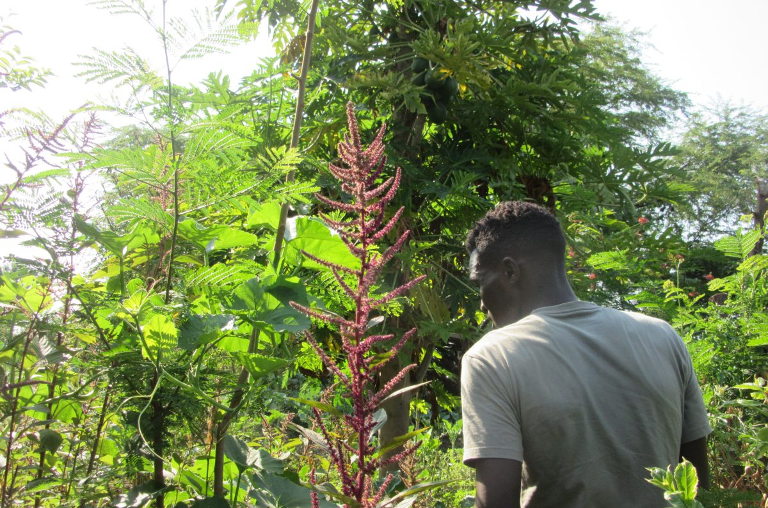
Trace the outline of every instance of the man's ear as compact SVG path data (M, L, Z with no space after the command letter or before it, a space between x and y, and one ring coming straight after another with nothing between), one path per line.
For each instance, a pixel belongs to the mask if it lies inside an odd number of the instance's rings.
M502 264L505 273L507 277L508 281L513 283L518 281L520 276L520 266L518 262L513 258L507 256L502 259Z

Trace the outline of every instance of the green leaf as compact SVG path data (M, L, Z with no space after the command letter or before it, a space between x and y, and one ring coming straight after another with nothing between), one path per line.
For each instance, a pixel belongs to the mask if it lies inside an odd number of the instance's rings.
M755 347L764 346L768 345L768 335L762 335L760 336L752 339L747 342L747 345L750 346Z
M192 315L180 326L178 344L180 348L189 351L193 351L202 345L210 342L220 336L223 332L236 329L235 317L231 315Z
M733 236L722 238L714 242L715 248L727 256L745 260L761 237L761 233L755 229L743 234L740 232Z
M264 297L264 290L257 278L253 278L238 286L233 292L233 301L230 307L235 310L256 311L261 305Z
M140 508L145 507L146 503L164 493L169 488L158 485L154 480L151 480L131 489L126 493L119 496L112 504L115 508Z
M269 201L267 202L261 203L251 208L246 219L246 225L249 227L266 226L273 230L277 229L279 222L282 204L276 201Z
M320 270L328 270L328 268L302 255L305 252L329 262L353 269L359 269L360 261L350 251L338 235L332 233L330 229L323 223L316 219L304 217L290 218L286 230L287 249L291 259L300 260L294 262L305 267Z
M254 380L260 378L289 365L290 361L284 359L266 356L253 353L245 353L237 352L233 354L248 371Z
M117 257L123 257L126 253L126 248L129 241L110 231L100 231L95 227L86 222L78 216L74 216L75 227L83 234L97 242Z
M596 269L601 270L620 270L627 269L629 262L627 258L627 249L619 251L611 251L595 253L587 259L587 263L591 265Z
M309 406L328 413L335 416L340 416L343 414L340 410L329 404L307 399L290 397L290 400L293 400L302 404L305 404Z
M24 494L30 494L44 490L52 489L57 486L62 484L64 482L60 479L49 477L43 477L45 478L36 479L29 482L24 486Z
M297 484L282 476L273 474L263 473L257 473L250 476L254 488L248 494L257 501L257 506L268 508L305 508L311 505L311 490L303 486ZM320 506L323 508L338 508L336 504L320 499Z
M429 427L423 427L421 428L396 437L389 443L385 446L381 448L374 454L378 457L383 455L390 451L395 449L399 447L406 442L412 438L429 430Z
M165 314L154 314L150 318L143 326L143 333L148 351L144 350L144 346L142 344L142 353L145 358L156 357L158 353L172 350L178 343L177 337L178 333L175 325L171 319Z
M675 481L682 497L686 501L694 500L696 496L697 484L698 481L696 471L693 465L689 461L684 461L675 467L674 475Z
M255 468L270 473L282 473L284 469L283 463L282 461L271 456L268 451L262 448L258 448L256 449L250 449L248 459L248 463Z
M38 433L40 445L42 449L52 453L56 452L63 441L62 436L57 432L53 430L49 429L41 429Z
M258 237L250 233L237 229L226 226L215 226L210 228L206 228L192 219L187 219L180 222L178 228L178 232L180 237L195 244L199 247L207 252L216 250L255 245L258 243Z
M123 200L118 204L109 208L108 215L116 219L125 221L138 220L144 221L149 220L161 227L166 232L171 232L173 227L174 218L157 203L146 199L135 198Z
M190 506L190 508L230 508L229 502L225 499L221 497L210 497L194 501Z
M223 439L222 445L225 456L234 462L241 471L249 466L248 458L249 450L248 444L236 437L226 434Z
M308 329L311 325L311 321L309 317L297 310L288 306L283 306L259 315L259 318L271 326L276 332L286 332L297 333Z
M377 505L377 508L389 507L396 501L400 501L415 495L421 492L432 489L452 483L458 480L440 480L442 481L424 482L413 486L399 493L395 496L391 498L383 500Z

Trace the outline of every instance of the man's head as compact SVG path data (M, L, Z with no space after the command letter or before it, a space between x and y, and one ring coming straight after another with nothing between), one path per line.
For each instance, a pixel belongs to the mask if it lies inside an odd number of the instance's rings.
M574 297L566 280L564 265L565 239L557 219L546 209L536 204L519 201L501 202L479 220L467 235L466 247L470 255L470 278L478 284L483 305L496 325L501 326L517 321L539 306L556 304Z

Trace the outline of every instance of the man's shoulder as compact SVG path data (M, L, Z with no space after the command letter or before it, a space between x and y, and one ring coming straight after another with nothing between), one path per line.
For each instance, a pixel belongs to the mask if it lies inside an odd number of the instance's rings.
M482 358L489 357L493 358L502 352L508 353L520 347L541 341L543 321L537 316L530 315L518 321L500 328L494 329L486 333L483 337L470 347L464 356Z

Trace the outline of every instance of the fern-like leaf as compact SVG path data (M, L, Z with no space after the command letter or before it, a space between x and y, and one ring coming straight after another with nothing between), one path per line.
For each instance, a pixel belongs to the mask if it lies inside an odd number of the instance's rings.
M252 275L243 265L227 265L219 263L209 267L204 267L197 270L185 281L185 285L189 288L221 286L240 283L252 277Z

